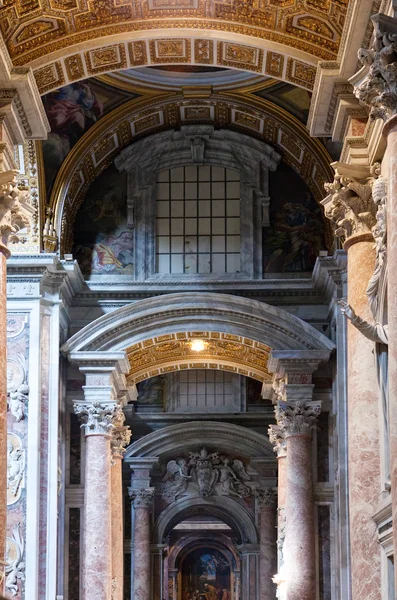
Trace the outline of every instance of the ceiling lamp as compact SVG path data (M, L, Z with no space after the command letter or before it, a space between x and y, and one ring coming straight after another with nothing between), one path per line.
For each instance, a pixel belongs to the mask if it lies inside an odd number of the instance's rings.
M206 343L201 339L193 339L190 343L191 350L195 352L200 352L204 351L206 347Z

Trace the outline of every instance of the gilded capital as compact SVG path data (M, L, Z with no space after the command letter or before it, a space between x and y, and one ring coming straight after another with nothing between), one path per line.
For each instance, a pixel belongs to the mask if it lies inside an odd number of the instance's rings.
M370 119L380 118L385 122L397 113L397 20L382 14L376 14L371 18L374 26L374 42L371 49L361 48L358 53L358 57L361 63L369 69L365 78L353 88L356 97L370 108Z
M301 435L310 436L317 419L321 412L321 406L319 403L300 401L292 404L284 403L279 403L275 408L275 413L278 425L281 427L286 438L290 436Z
M92 403L76 402L74 405L75 414L79 416L80 419L86 435L112 435L117 426L122 422L122 410L120 406L114 403L104 403L98 402Z
M332 164L335 171L334 182L323 184L328 194L320 203L324 206L325 216L334 223L335 235L346 241L353 236L365 234L372 235L372 229L376 222L376 207L372 199L372 186L378 173L377 165L372 168L365 166L352 166L336 162Z
M26 193L19 190L16 179L17 171L12 170L8 171L0 172L0 245L7 246L9 241L16 242L20 241L18 235L19 230L25 228L29 221L20 202L25 200Z
M151 508L153 502L154 494L154 488L141 489L137 489L129 488L128 490L130 498L134 508Z

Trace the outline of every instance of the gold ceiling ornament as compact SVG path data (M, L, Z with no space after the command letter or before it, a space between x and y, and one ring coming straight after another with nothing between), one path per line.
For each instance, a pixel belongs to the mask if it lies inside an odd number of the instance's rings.
M67 55L73 52L77 45L91 42L93 46L105 45L107 37L130 39L135 32L159 30L169 30L171 35L183 29L200 30L238 34L301 51L322 60L333 60L337 55L348 4L348 0L248 0L142 0L138 3L131 0L89 0L85 2L78 0L10 0L0 9L0 27L14 65L26 65L47 56L49 62L53 61L55 53Z
M171 372L192 369L211 369L227 371L253 378L262 382L271 382L272 378L267 369L267 365L271 348L261 343L242 336L226 333L202 331L180 332L162 335L145 340L130 347L126 350L131 367L126 382L131 386L146 379ZM198 352L193 348L196 341L202 342L204 348Z
M198 38L197 32L190 37L162 37L109 44L65 56L52 61L40 62L40 66L34 67L34 74L40 93L44 94L70 83L92 76L104 75L129 68L168 65L195 65L237 69L282 80L312 91L315 79L318 57L307 55L306 61L300 52L299 57L290 56L294 53L289 49L280 52L236 41Z
M54 215L54 227L60 241L61 254L70 252L73 244L73 225L78 210L94 180L110 165L121 151L136 139L185 124L206 123L217 128L232 128L271 144L283 158L304 180L319 203L323 198L323 185L332 177L331 159L324 147L318 140L311 138L304 125L283 109L262 98L239 91L212 95L208 98L189 99L180 94L164 94L159 98L148 97L135 99L116 109L96 123L79 141L70 152L59 171L52 192L49 205ZM333 241L332 231L327 221L327 246L331 248Z

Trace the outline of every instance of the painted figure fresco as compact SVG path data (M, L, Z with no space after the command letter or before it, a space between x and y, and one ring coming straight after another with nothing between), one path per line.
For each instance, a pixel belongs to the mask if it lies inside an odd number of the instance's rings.
M90 189L80 209L76 220L77 224L74 233L74 245L73 254L78 261L84 274L131 274L133 270L133 251L134 233L127 225L126 185L125 177L112 166L101 174Z
M43 154L45 169L47 194L49 194L58 171L64 159L71 149L80 138L103 114L103 103L95 96L88 82L78 82L63 87L44 96L43 103L51 128L51 132L48 137L43 143Z
M223 554L217 550L210 548L202 548L194 551L187 556L182 567L182 600L230 600L231 596L230 589L230 566L227 560Z
M307 186L293 170L284 163L281 163L276 172L270 173L270 227L264 229L263 241L264 273L311 271L320 250L325 249L324 232L324 226L322 210L316 202Z

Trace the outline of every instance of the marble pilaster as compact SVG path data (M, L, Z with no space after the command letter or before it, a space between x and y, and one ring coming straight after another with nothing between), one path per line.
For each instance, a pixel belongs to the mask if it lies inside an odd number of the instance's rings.
M6 260L8 252L4 245L0 244L0 345L3 350L0 354L0 459L3 465L6 464L7 458L7 385L6 354L5 350L7 341L6 330ZM4 561L5 553L6 525L7 501L7 469L2 468L0 474L0 561ZM2 567L0 567L0 592L3 588L3 584L1 575L2 571Z
M276 416L278 424L282 429L287 443L287 488L285 513L286 523L286 535L284 547L284 553L283 578L286 583L286 600L312 600L316 594L316 568L314 514L312 463L312 429L321 410L320 404L308 401L299 400L295 402L279 402L276 408Z
M283 549L285 537L285 510L287 486L287 461L286 440L282 428L276 425L270 425L268 431L269 439L272 444L277 455L278 471L277 504L277 572L280 573L283 565Z
M123 600L124 557L123 546L124 535L123 526L123 511L122 460L125 449L130 440L131 434L129 428L122 425L124 421L124 413L122 417L113 432L111 443L111 453L112 457L111 466L111 519L112 541L112 600Z
M243 544L238 547L241 557L241 598L243 599L258 600L260 591L259 573L260 571L260 547L254 544Z
M366 334L372 328L373 317L367 295L367 287L374 273L375 259L374 239L372 229L375 225L376 206L372 198L372 187L376 179L378 167L337 165L335 181L327 187L331 193L324 201L326 216L332 220L336 227L336 234L342 237L348 257L347 275L348 305L343 304L342 309L351 320L348 326L348 374L347 378L349 499L352 598L356 600L363 597L379 600L381 587L380 574L380 555L376 527L372 517L376 511L381 485L379 429L378 387L374 354L373 336ZM369 557L371 561L371 569L367 569ZM348 212L342 210L341 206L349 208Z
M134 508L135 513L134 524L134 565L133 580L134 600L151 600L150 577L150 541L151 531L150 514L153 501L154 492L153 488L135 490L129 489L130 495Z
M273 580L277 567L277 535L276 522L277 518L276 511L276 495L272 489L268 489L259 495L258 500L260 508L260 595L259 593L260 600L274 600L276 589Z

